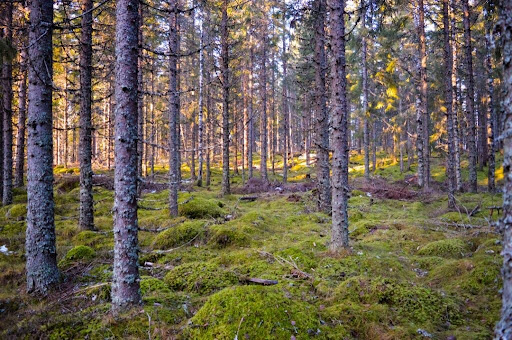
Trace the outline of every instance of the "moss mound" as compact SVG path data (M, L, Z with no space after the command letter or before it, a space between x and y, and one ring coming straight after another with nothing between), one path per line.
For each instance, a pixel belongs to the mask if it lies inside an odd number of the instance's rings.
M91 260L96 256L96 252L91 248L83 245L80 245L75 247L68 251L68 252L64 257L59 263L60 266L66 266L72 263L77 262L87 262Z
M217 225L209 228L209 243L213 245L218 248L224 248L232 245L239 246L245 246L249 244L250 240L248 236L243 232L238 229L235 225Z
M172 227L158 234L155 238L153 242L153 249L165 249L178 246L191 241L191 240L200 238L204 233L204 223L200 221L190 221L174 227Z
M431 242L419 249L418 254L420 255L437 256L449 258L459 258L463 257L464 253L468 251L468 248L464 241L457 239L446 239L442 240Z
M211 293L215 291L238 283L238 277L233 273L211 262L191 262L176 267L167 273L164 280L173 290L181 291L194 292L198 293L202 295Z
M282 290L276 287L245 286L227 288L211 296L206 303L191 320L191 322L185 332L187 338L196 339L234 339L237 335L238 339L274 339L307 338L317 333L320 323L313 306L299 300L287 298Z
M26 217L27 212L27 208L26 204L15 204L11 206L6 215L6 217L13 219L20 220Z
M179 215L194 219L209 218L217 218L223 216L225 213L221 207L221 203L217 201L203 198L194 197L189 201L179 206Z

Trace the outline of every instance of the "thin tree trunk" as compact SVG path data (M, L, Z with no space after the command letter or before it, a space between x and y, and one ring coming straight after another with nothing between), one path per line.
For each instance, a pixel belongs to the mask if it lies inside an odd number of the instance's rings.
M344 18L345 4L345 0L329 0L329 6L331 9L330 26L331 38L331 48L333 59L331 69L331 75L332 135L333 150L332 173L332 233L330 247L331 251L336 252L349 246L348 231L348 212L347 208L348 198L348 155L347 132L348 112L347 107L346 84L345 35L345 22Z
M53 176L52 111L52 82L53 66L52 57L53 53L52 46L53 0L31 0L30 5L30 21L28 54L30 67L28 76L29 80L28 128L27 159L28 157L27 192L28 196L26 240L25 246L26 262L27 291L46 294L52 285L56 284L61 279L56 260L56 243L54 217Z
M137 180L139 160L138 147L138 46L139 37L138 35L139 23L138 6L139 0L118 0L116 7L116 78L115 95L116 103L115 126L115 188L114 213L114 260L112 290L112 309L116 313L141 303L138 263L138 229L137 206Z
M492 57L491 53L494 46L492 27L492 23L490 18L488 5L484 5L484 18L486 18L486 39L485 43L486 49L486 71L487 77L486 81L488 98L487 103L487 114L490 120L489 141L488 166L488 191L493 192L496 190L495 185L495 159L496 147L495 143L496 121L495 103L494 102L495 98L494 89L494 81L492 71Z
M362 26L363 30L362 41L362 79L363 103L364 125L363 137L364 143L364 175L367 180L370 178L370 129L368 103L368 78L367 59L366 18L366 1L362 5Z
M477 192L477 164L476 132L474 108L474 83L472 57L472 49L470 23L470 10L468 0L462 0L463 10L464 35L465 45L466 70L467 74L466 91L466 113L468 125L467 136L469 166L468 164L469 172L469 192Z
M222 176L222 194L225 195L230 194L229 153L229 146L230 142L229 133L229 91L230 87L229 80L229 69L228 20L227 7L228 9L228 0L223 0L222 7L221 36L221 68L223 108L222 121L222 156L223 158L222 163L223 167Z
M92 113L91 108L92 101L91 94L92 70L92 30L93 18L92 16L93 0L82 0L82 14L80 50L80 139L79 144L80 152L80 206L79 227L83 230L90 230L94 229L94 208L92 188L92 176L93 174L91 160L92 153L91 146L91 138L92 126L91 117Z
M170 48L169 67L169 127L170 129L169 138L169 210L171 216L178 216L178 211L179 167L178 157L179 151L179 131L178 127L179 113L179 101L178 76L177 63L179 50L178 39L178 0L171 0L170 5L170 11L169 24L170 28L169 33L169 44Z
M455 158L454 163L455 171L456 191L462 191L462 175L460 162L461 142L459 130L458 107L459 100L457 100L458 96L457 77L457 54L456 31L456 23L455 19L456 5L455 0L451 0L451 9L450 16L452 48L452 82L451 80L452 88L452 114L454 133L454 144Z
M254 100L254 84L253 80L254 60L254 53L252 45L252 33L250 36L250 42L251 46L250 51L250 59L249 82L249 103L248 110L249 108L248 127L248 145L247 149L248 169L248 177L249 179L253 177L253 166L254 132L254 108L253 104Z
M316 120L316 137L317 165L317 187L319 195L319 209L327 213L331 212L331 201L332 199L331 190L329 160L329 119L327 107L326 78L326 74L327 65L325 53L325 27L326 5L325 0L315 0L314 4L315 24L315 74Z
M3 181L3 205L8 205L12 203L13 197L12 193L13 185L13 160L12 147L13 138L12 115L12 99L13 95L12 86L12 59L7 56L4 60L2 71L3 75L3 109L4 113L3 128L4 165L3 168L4 172ZM5 32L4 37L5 41L8 45L12 45L12 41L13 7L13 3L7 3L4 15Z
M202 187L203 178L204 156L203 157L204 139L204 129L203 116L204 100L203 96L204 94L203 85L204 63L204 54L203 50L204 42L204 36L203 17L201 5L198 10L199 24L200 29L199 62L199 98L198 129L198 158L199 164L197 185Z
M268 182L267 164L268 148L267 140L268 136L267 131L267 85L267 50L268 46L267 28L267 23L265 19L262 23L264 27L263 31L262 48L262 66L261 85L260 83L261 89L262 103L260 125L260 142L261 146L260 155L260 173L263 181Z
M20 74L21 78L19 88L19 110L18 114L17 137L16 159L15 180L15 187L23 187L24 183L24 170L25 148L26 119L27 89L27 67L26 58L27 58L25 50L22 49L20 59Z
M286 183L288 175L288 145L290 142L288 137L289 123L289 105L288 101L287 60L287 54L286 37L287 33L286 26L286 6L283 6L283 25L282 48L283 79L282 84L282 97L283 127L282 139L283 145L283 182Z

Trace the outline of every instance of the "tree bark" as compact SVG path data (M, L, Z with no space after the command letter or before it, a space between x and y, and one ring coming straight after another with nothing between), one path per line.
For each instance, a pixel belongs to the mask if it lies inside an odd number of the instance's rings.
M497 122L496 121L496 111L494 88L494 83L492 63L492 55L491 53L494 46L492 27L492 22L490 18L488 5L484 5L484 18L486 18L486 40L485 44L486 48L486 71L487 77L486 81L488 98L487 101L487 114L490 120L489 141L488 166L488 191L493 193L496 189L495 184L495 159L496 147L495 138Z
M261 87L262 105L261 109L260 128L260 142L261 146L260 155L260 174L263 181L267 182L268 180L267 166L268 146L268 140L267 125L268 121L267 112L267 60L268 38L267 27L267 23L265 19L261 24L264 26L262 34L262 52Z
M24 183L24 170L25 148L26 119L27 89L27 69L26 58L27 58L25 50L22 50L20 57L20 73L19 96L19 105L17 131L16 166L14 183L17 188L23 187Z
M225 195L230 194L229 153L230 136L229 135L229 91L230 87L229 80L229 56L228 33L228 16L227 12L228 4L228 0L223 0L222 7L221 36L221 67L222 89L222 100L223 104L222 123L222 167L222 194Z
M178 170L179 166L178 158L179 150L179 131L178 127L179 113L179 103L178 74L177 63L179 50L178 39L178 0L171 0L170 5L170 11L169 24L170 28L169 33L169 44L170 48L169 67L169 127L170 129L169 140L169 210L171 216L178 216L178 200L179 178Z
M362 14L361 12L362 20L362 27L363 31L362 38L362 81L363 101L364 127L363 136L364 150L364 176L368 181L370 177L370 123L369 121L370 117L368 107L368 78L367 59L366 18L366 4L365 0L362 4Z
M199 162L197 185L202 186L203 179L204 157L204 124L203 120L204 112L204 97L203 83L204 71L204 54L203 50L204 44L204 26L203 22L204 20L201 5L199 5L198 12L200 30L199 59L199 94L198 133L198 164Z
M330 26L331 38L331 49L333 58L331 69L331 75L332 135L333 150L332 171L332 233L330 247L331 251L336 252L349 246L348 231L348 213L347 209L348 197L348 158L347 127L348 117L346 87L345 30L345 22L344 18L345 0L329 0L329 6L331 9Z
M143 111L144 105L144 93L143 95L144 88L143 59L143 48L138 48L137 69L138 67L137 76L137 147L137 196L140 197L142 193L142 189L140 180L142 177L143 145L143 139L144 117ZM143 23L143 7L142 2L138 2L138 23L137 21L138 29L137 42L138 46L142 46L144 37L142 29Z
M283 182L286 183L288 176L288 146L290 142L288 133L289 127L289 105L288 100L287 59L288 58L287 54L286 37L287 33L286 24L286 6L283 6L283 25L282 48L283 79L282 82L282 101L283 123L283 131L282 135L283 149Z
M27 154L28 158L27 189L28 196L26 242L25 246L26 258L27 291L46 294L52 285L58 282L61 276L57 267L56 256L53 189L53 154L52 131L52 77L53 71L52 64L52 42L53 0L32 0L29 7L30 13L29 45L28 54L30 67L28 76L29 80L28 131L28 145Z
M92 161L91 136L92 130L91 113L91 106L92 100L91 96L92 68L92 30L93 18L92 14L93 0L82 0L82 25L80 44L80 139L79 143L80 165L80 206L79 227L83 230L90 230L94 229L94 208L92 188Z
M138 151L138 39L139 21L138 8L139 0L118 0L116 8L116 73L115 96L116 102L115 125L115 167L114 234L114 263L112 289L112 308L115 313L128 309L133 306L141 304L138 263L138 230L137 203Z
M474 83L472 57L472 49L470 23L470 10L468 0L462 0L463 10L464 38L465 43L466 75L466 113L468 126L467 137L469 165L468 164L469 174L469 191L474 193L477 192L477 159L476 136L476 130L474 108Z
M327 107L326 78L326 72L327 66L325 52L325 27L326 5L325 0L315 0L313 7L315 18L315 70L316 124L316 142L317 164L317 187L319 195L319 209L327 213L331 212L331 201L332 199L331 190L329 160L329 119Z
M454 133L454 146L455 158L454 163L455 171L456 191L462 191L462 177L460 161L461 143L459 128L457 90L458 92L457 81L457 54L456 31L456 20L455 22L456 5L455 0L451 0L451 10L450 15L451 31L450 29L452 44L452 100L452 114Z
M9 57L4 58L2 71L3 85L3 109L4 113L3 122L3 132L4 164L3 168L4 172L3 181L3 205L8 205L12 203L13 197L12 193L13 183L13 160L12 147L13 138L12 115L12 99L13 95L12 86L12 59ZM12 30L13 18L13 3L7 3L6 6L4 19L5 29L4 39L8 45L12 45L12 40L13 34Z

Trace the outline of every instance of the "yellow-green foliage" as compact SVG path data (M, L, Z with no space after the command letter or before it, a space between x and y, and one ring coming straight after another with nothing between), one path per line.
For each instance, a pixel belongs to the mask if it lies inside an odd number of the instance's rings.
M225 289L211 296L205 304L192 319L185 332L187 338L194 339L234 339L236 335L240 339L246 338L251 339L289 339L293 336L299 339L305 339L315 335L320 325L315 306L311 305L296 298L288 298L285 288L254 286L240 286Z
M74 262L88 262L96 256L96 252L91 248L83 245L79 245L69 250L62 260L59 263L60 266L66 266Z
M27 208L26 204L13 204L9 209L6 215L6 217L13 219L19 220L25 218L27 213Z
M219 289L233 285L238 283L238 277L232 272L214 263L208 262L193 262L178 266L167 273L164 280L173 290L181 291L194 292L198 293L202 295L211 293Z
M239 246L245 246L249 244L250 238L242 231L234 225L218 225L209 227L209 243L213 245L218 248L224 248L232 245Z
M164 231L159 233L154 239L153 244L153 249L165 249L181 245L194 239L200 239L201 235L203 235L205 230L204 223L203 221L189 221L170 228Z
M419 249L418 254L421 255L438 256L452 258L458 258L463 257L464 253L468 251L468 247L465 242L459 239L445 239L443 240L435 241L427 244Z
M194 219L209 218L217 218L223 216L225 213L221 206L222 204L218 201L197 197L193 197L189 202L184 203L179 206L179 215Z

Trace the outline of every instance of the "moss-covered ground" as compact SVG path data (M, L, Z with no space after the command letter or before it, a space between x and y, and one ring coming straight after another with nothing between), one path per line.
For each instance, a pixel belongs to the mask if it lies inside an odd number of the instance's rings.
M63 277L61 285L47 298L25 294L24 259L24 238L27 196L25 190L15 189L14 205L0 208L0 247L4 245L8 250L0 253L0 338L89 339L420 339L490 339L500 308L501 238L492 223L498 215L490 216L489 207L501 205L501 195L488 193L457 195L458 210L449 211L443 187L444 173L441 159L433 159L432 171L437 189L424 193L403 181L414 172L400 173L399 166L382 155L371 184L362 179L362 157L354 154L351 160L351 197L349 203L351 250L335 254L329 253L330 217L317 211L315 191L299 189L314 178L314 167L307 165L302 157L295 158L289 177L292 183L279 189L257 194L254 201L241 200L242 194L220 197L220 169L214 168L211 188L188 187L180 195L180 217L169 218L167 208L168 190L144 192L140 202L139 225L141 289L144 305L116 319L109 314L113 251L112 216L113 192L102 186L94 187L96 231L79 231L77 224L79 193L75 169L56 168L55 202L58 261ZM232 178L234 192L243 192L243 177L239 173ZM275 285L266 286L249 282L253 278L278 281ZM278 161L272 181L280 181L281 165ZM160 169L155 180L165 181L165 169ZM482 171L480 185L485 186L485 175Z

